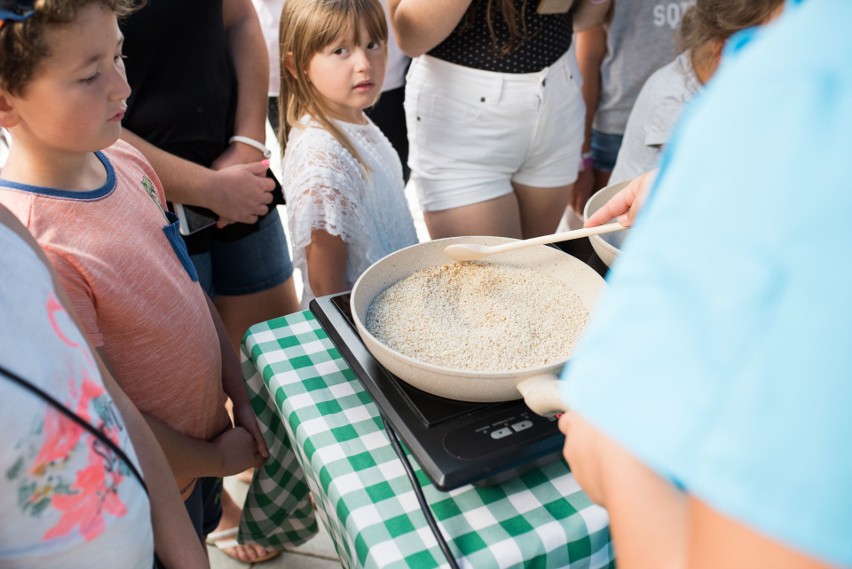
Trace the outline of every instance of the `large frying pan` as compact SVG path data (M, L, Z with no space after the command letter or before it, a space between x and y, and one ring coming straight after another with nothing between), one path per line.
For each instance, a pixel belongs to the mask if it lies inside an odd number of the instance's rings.
M514 240L498 237L457 237L418 244L398 251L383 258L368 268L354 285L351 295L351 309L358 333L372 355L386 368L401 379L423 391L446 398L476 402L504 401L521 398L518 384L530 378L558 373L568 358L552 365L509 371L494 371L484 372L447 368L415 360L388 347L367 331L365 324L368 308L375 297L386 288L419 270L455 262L443 255L444 248L450 244L473 242L494 246ZM605 284L603 278L586 264L563 252L541 244L535 247L493 255L487 261L494 263L502 263L535 270L567 283L577 294L590 312Z

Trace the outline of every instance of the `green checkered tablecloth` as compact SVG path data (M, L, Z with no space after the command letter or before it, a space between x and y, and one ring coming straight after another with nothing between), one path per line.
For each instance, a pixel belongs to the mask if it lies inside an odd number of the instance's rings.
M316 511L331 536L344 567L385 568L428 568L448 565L428 527L402 465L387 438L374 402L309 310L252 326L242 345L243 367L253 405L273 454L265 466L258 470L249 490L239 536L273 548L303 541L317 531L306 494L308 487L316 500ZM467 486L448 492L438 491L411 458L422 488L451 550L464 568L565 567L580 569L614 567L606 512L588 499L561 460L496 486L481 488Z

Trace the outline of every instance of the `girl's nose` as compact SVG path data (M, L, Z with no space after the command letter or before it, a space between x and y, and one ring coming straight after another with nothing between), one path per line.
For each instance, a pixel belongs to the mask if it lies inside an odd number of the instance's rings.
M371 63L366 50L362 48L357 50L355 54L356 58L356 66L358 70L369 70L371 66Z

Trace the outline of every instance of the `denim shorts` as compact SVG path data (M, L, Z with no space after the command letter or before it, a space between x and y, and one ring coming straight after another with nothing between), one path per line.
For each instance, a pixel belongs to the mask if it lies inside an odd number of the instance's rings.
M279 285L291 277L294 269L289 253L286 238L278 209L276 208L258 222L258 230L236 240L217 239L213 230L208 251L191 255L191 259L197 270L201 286L210 297L214 298L218 295L231 296L246 295L264 291Z
M624 134L612 134L599 131L593 129L591 135L591 140L590 142L593 162L595 170L611 172L613 170L623 139Z
M221 495L223 490L222 479L214 477L202 477L197 479L195 488L184 503L193 526L202 544L205 543L206 536L214 530L218 525L222 515Z

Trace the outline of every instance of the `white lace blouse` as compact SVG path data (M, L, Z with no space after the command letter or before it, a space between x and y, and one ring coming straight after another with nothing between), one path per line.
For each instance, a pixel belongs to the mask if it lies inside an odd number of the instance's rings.
M405 196L401 164L395 151L386 137L370 120L364 125L335 121L335 125L347 136L368 166L368 171L327 131L311 119L303 119L301 128L293 128L290 132L283 161L283 181L294 264L302 273L304 285L302 300L303 309L314 296L310 287L306 264L305 248L310 244L312 230L323 230L342 239L347 245L346 280L350 288L369 266L383 257L401 248L417 243L417 236Z

